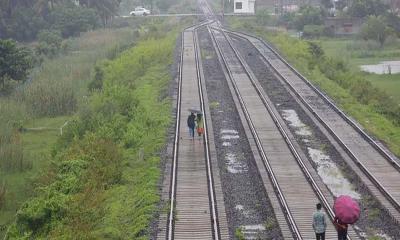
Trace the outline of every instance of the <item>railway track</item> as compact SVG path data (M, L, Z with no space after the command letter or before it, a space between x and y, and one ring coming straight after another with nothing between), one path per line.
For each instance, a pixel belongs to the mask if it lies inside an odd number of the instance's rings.
M211 22L207 22L202 24L188 28L182 34L182 45L179 69L179 76L176 111L176 123L169 189L169 210L167 216L161 216L160 223L165 225L157 235L157 239L212 239L216 240L229 238L218 169L211 153L212 145L209 141L209 121L204 96L201 70L199 65L197 41L195 29ZM203 112L204 122L204 135L201 139L195 138L194 140L188 136L188 130L186 124L187 114L183 114L190 108L197 108Z
M241 33L229 31L221 28L219 22L209 21L187 29L182 34L182 44L179 74L175 136L169 190L169 210L167 215L160 218L164 224L156 239L228 239L229 235L218 167L215 161L213 140L208 137L213 135L209 114L206 89L203 82L196 31L199 27L207 27L219 58L224 69L229 87L241 114L249 129L251 142L255 142L255 159L261 159L264 169L259 171L268 173L269 182L272 187L268 193L276 196L277 202L274 206L274 211L278 212L277 219L285 239L313 239L315 234L312 228L312 220L311 215L317 202L321 202L328 216L333 219L334 215L331 207L334 198L304 155L299 149L294 137L247 64L233 45L231 36L249 41L257 50L265 62L275 70L292 91L292 93L324 128L345 152L353 163L352 167L358 175L363 174L362 179L371 191L386 208L395 221L400 222L400 184L399 163L383 148L370 137L352 120L333 104L333 102L311 84L264 41L255 37ZM194 143L187 137L185 109L198 106L205 114L205 132L202 144ZM201 1L200 6L205 13L207 19L215 19L206 1ZM326 239L336 239L336 231L330 222L326 234ZM360 239L353 228L349 228L348 239Z
M250 35L224 30L228 33L248 41L255 47L262 57L274 70L297 98L297 101L302 104L304 108L310 112L310 116L315 119L314 121L319 123L344 151L347 155L347 162L351 167L368 187L371 192L386 209L395 222L400 223L400 185L396 183L400 182L400 166L398 160L387 150L374 140L355 122L342 111L335 104L288 63L269 45L264 41L256 37Z
M214 28L210 28L210 33L215 43L216 49L223 62L228 73L228 78L234 89L234 93L238 99L258 148L260 155L263 160L276 194L277 194L285 216L284 220L280 220L279 224L282 225L288 224L291 232L283 234L285 238L304 239L313 239L315 234L311 228L312 222L310 215L314 210L316 202L322 202L329 216L333 219L333 212L331 206L334 199L321 189L314 179L315 174L312 174L293 144L292 139L283 125L269 99L262 92L261 88L254 79L254 77L236 51L233 47L231 41L222 30ZM336 234L332 223L327 228L327 239L334 239ZM357 234L350 228L349 235L349 239L358 239Z

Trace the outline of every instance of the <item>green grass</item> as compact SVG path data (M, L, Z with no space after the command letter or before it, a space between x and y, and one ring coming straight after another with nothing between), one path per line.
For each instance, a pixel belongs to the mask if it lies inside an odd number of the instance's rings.
M382 61L395 60L400 60L400 40L393 41L387 44L382 48L379 47L377 43L363 41L346 38L322 38L318 40L321 44L327 56L331 56L337 58L345 60L354 70L359 70L359 65L368 64L376 64Z
M93 69L97 61L116 54L119 46L127 45L133 41L133 30L128 28L114 30L109 29L83 33L81 37L67 40L70 50L68 54L54 59L44 61L41 71L36 74L32 83L13 96L6 98L0 98L0 107L2 111L0 119L3 128L11 128L15 122L20 122L23 128L36 128L40 127L51 128L59 128L72 117L68 116L42 117L35 117L33 109L38 104L43 105L42 97L47 97L42 93L51 91L59 88L58 94L65 91L65 86L73 90L78 101L82 102L87 94L87 84L91 81ZM0 171L0 185L5 181L7 190L5 208L0 210L0 226L10 223L15 217L15 213L22 203L32 196L34 185L38 175L43 174L44 169L48 169L51 160L50 153L60 134L60 130L42 130L38 131L26 131L21 134L24 163L24 171ZM51 108L55 101L49 101L45 108ZM14 113L15 108L19 110L21 114ZM0 238L5 233L0 229ZM2 129L3 132L11 129Z
M41 174L41 170L46 169L49 163L51 149L59 136L59 131L27 131L22 134L23 150L24 159L26 159L29 163L29 168L22 172L6 172L2 171L0 177L0 182L5 182L7 190L6 201L6 207L0 213L0 225L4 225L13 219L17 210L20 206L32 193L33 182L37 174ZM64 124L64 122L70 117L59 117L55 118L43 118L29 121L24 126L31 128L32 127L58 127Z
M372 47L372 49L366 49L366 43L362 41L345 38L340 39L332 38L322 38L317 41L319 41L327 56L342 59L348 64L354 72L360 72L360 65L364 65L377 64L383 61L400 60L400 40L398 40L386 45L382 48L378 48ZM400 104L400 74L394 74L390 75L386 74L376 74L362 73L363 77L371 82L375 86L383 90L384 90ZM356 44L360 45L359 47L353 48Z
M400 104L400 74L394 74L390 75L386 74L382 75L374 74L365 74L364 77L368 80L375 86L384 90L393 98L397 101L398 104Z
M159 201L158 184L160 180L160 158L159 153L166 140L167 128L170 123L170 100L164 97L170 78L170 66L173 60L173 53L179 32L177 28L165 33L166 26L161 25L157 28L151 28L148 36L156 36L155 39L144 38L134 47L124 52L120 56L101 67L104 73L101 91L92 92L80 109L78 116L74 117L55 146L52 159L54 163L44 175L46 181L41 188L36 189L34 196L21 207L17 214L17 219L10 229L9 239L19 239L25 236L35 239L149 239L149 223L157 212L156 206ZM59 122L45 122L50 126L58 126L67 119L60 119ZM40 126L45 123L34 121L33 126ZM139 153L143 154L143 158L139 157Z

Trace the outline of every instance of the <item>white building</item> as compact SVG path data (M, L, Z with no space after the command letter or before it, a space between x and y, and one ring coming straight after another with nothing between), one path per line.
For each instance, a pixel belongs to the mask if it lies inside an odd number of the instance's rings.
M255 0L234 0L234 13L245 13L254 14L255 12Z

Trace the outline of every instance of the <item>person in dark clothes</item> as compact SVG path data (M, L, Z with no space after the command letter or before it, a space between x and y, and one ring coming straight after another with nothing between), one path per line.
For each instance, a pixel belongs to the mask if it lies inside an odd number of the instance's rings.
M194 130L196 125L195 122L196 117L193 112L188 116L187 123L187 124L189 128L189 132L190 138L191 136L193 141L194 139Z
M348 225L342 222L341 222L339 218L335 217L334 220L334 224L336 228L338 235L338 240L345 240L347 239L347 235Z

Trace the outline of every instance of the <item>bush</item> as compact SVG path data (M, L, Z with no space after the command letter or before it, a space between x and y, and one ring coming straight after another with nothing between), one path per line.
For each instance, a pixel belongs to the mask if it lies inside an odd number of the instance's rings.
M303 36L307 38L317 38L323 36L325 33L325 27L322 25L305 25L303 29Z
M94 9L79 7L73 5L68 7L64 6L57 8L51 13L50 18L51 28L55 30L60 31L63 37L78 36L82 32L88 31L93 29L98 26L99 17Z
M50 80L44 80L46 81L35 82L30 85L29 88L26 88L17 94L18 98L22 100L30 110L34 116L48 116L53 117L63 115L67 115L72 113L76 111L77 105L77 99L76 94L71 83L65 82L54 82Z
M294 24L297 30L302 31L306 25L319 25L323 24L323 18L324 14L321 8L317 7L314 7L310 5L305 5L300 8L299 13L295 18L294 20Z
M57 55L60 51L62 46L62 41L61 32L59 31L55 31L43 30L38 33L37 39L38 37L39 44L36 48L36 53L39 55L44 55L49 57L53 57Z

